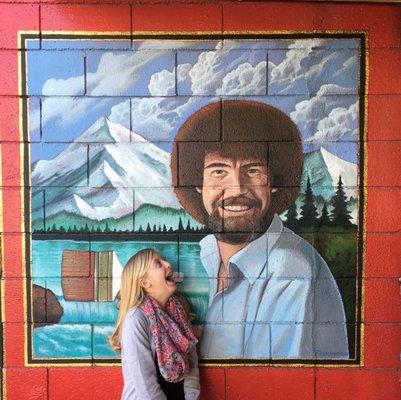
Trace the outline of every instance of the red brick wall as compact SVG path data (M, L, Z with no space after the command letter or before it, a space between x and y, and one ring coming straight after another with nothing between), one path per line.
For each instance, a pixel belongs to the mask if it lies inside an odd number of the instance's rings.
M21 201L21 148L20 144L18 61L20 52L17 31L168 32L197 32L221 34L228 32L272 31L309 32L365 31L368 35L368 77L366 146L367 152L366 225L365 240L366 256L363 283L363 308L362 366L329 368L308 366L272 367L201 367L202 399L317 399L372 399L395 400L401 397L400 375L401 333L400 283L398 279L401 275L401 214L397 208L401 200L400 150L401 146L401 7L397 5L321 3L307 2L195 2L189 5L184 2L107 4L95 0L82 4L51 1L25 1L0 3L0 138L1 142L2 258L1 292L3 361L2 376L3 399L119 399L122 387L120 366L26 366L26 351L25 322L24 281L25 277L24 266L23 217Z

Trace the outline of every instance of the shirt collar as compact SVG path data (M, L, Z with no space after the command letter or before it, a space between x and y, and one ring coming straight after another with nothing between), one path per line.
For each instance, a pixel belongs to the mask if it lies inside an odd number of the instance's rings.
M259 277L267 261L268 255L277 241L283 230L283 225L281 220L277 214L275 214L269 227L263 235L247 244L246 246L236 253L230 258L229 263L234 263L251 284ZM218 276L218 272L221 261L216 237L212 234L205 236L199 243L200 247L200 257L209 278Z

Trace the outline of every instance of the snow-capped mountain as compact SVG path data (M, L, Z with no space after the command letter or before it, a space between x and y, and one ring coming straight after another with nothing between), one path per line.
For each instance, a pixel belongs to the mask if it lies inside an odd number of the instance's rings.
M304 169L301 184L301 192L305 192L308 175L309 176L314 194L320 195L326 200L330 199L335 192L340 176L342 180L344 190L349 199L353 196L354 200L357 196L357 165L346 161L334 155L322 147L320 149L305 155L304 162Z
M171 188L171 179L169 167L169 153L122 126L103 117L98 120L63 151L52 160L39 160L32 171L32 184L35 188L33 195L33 213L42 206L40 199L43 195L37 186L45 186L46 217L65 213L78 215L94 221L100 221L111 218L118 219L131 214L143 204L149 204L176 209L181 208Z
M122 126L102 117L84 132L72 143L53 159L38 161L32 170L32 223L34 228L42 229L44 215L48 226L53 223L57 226L74 226L81 227L92 223L120 230L132 230L133 220L144 229L148 222L153 225L166 223L166 227L177 227L180 217L185 224L190 219L192 227L196 223L181 207L171 187L171 180L169 164L170 154L137 134ZM329 200L334 193L340 174L342 179L347 196L357 198L357 166L342 159L322 148L305 155L303 176L301 186L301 193L305 192L307 176L310 177L314 194L322 196L324 200Z

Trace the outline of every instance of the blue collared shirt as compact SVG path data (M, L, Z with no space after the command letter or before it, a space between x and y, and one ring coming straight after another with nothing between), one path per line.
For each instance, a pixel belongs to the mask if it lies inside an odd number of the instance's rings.
M251 358L259 359L272 358L286 358L342 359L349 358L345 313L337 285L326 263L313 247L302 238L283 226L279 216L275 215L267 231L257 239L249 243L228 260L228 286L217 294L218 273L221 261L216 237L210 234L200 241L200 256L209 279L209 307L206 317L200 349L200 358L230 358L234 359Z

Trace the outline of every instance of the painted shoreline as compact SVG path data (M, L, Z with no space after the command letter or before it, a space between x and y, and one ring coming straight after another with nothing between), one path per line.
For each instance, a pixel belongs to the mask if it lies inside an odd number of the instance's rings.
M209 233L178 233L163 234L165 233L159 234L157 233L151 234L131 232L132 233L116 233L112 234L108 233L56 233L52 234L36 233L32 233L32 240L67 240L86 241L90 240L103 241L145 241L168 242L184 241L187 242L198 242Z

